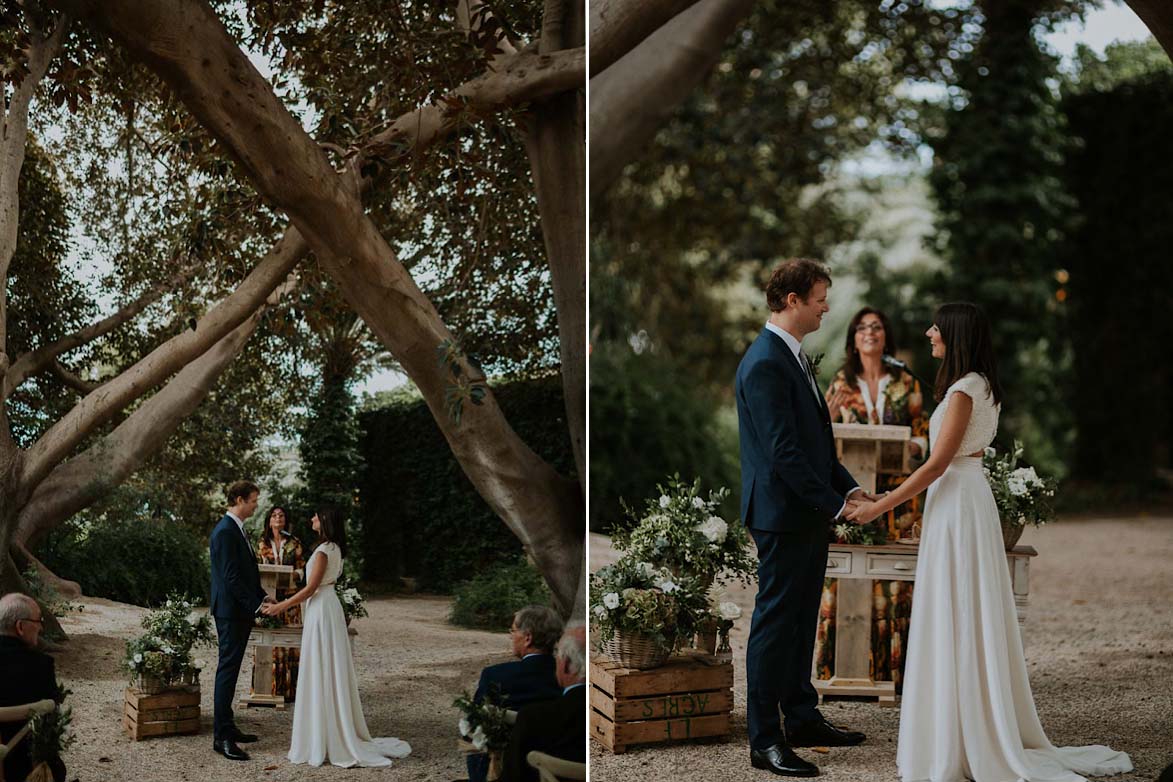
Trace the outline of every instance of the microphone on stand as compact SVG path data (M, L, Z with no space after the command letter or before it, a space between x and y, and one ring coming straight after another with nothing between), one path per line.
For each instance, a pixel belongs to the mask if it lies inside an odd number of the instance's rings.
M925 381L915 374L906 363L888 354L884 354L881 359L883 364L896 368L907 373L914 379L919 382L922 387L926 387Z

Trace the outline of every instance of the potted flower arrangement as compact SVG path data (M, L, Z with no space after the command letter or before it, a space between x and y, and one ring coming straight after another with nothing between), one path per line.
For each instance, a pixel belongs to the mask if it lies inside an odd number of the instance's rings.
M618 531L612 539L616 548L627 553L636 560L668 568L673 574L696 577L706 589L715 582L726 583L735 578L747 583L756 571L756 561L749 552L747 531L740 523L731 525L719 515L719 507L729 493L723 488L709 492L707 497L702 496L699 478L690 484L680 480L679 476L673 476L666 486L658 486L659 496L647 501L643 516L628 510L636 525L629 531Z
M502 754L508 743L512 727L509 721L507 708L497 705L500 700L499 688L495 688L478 704L466 691L454 701L454 705L461 711L462 715L458 723L458 729L463 739L471 744L474 751L488 753L489 759L488 780L495 780L500 776L502 761Z
M666 568L626 555L613 564L600 569L591 578L591 614L599 647L627 668L653 668L663 663L681 638L690 638L711 616L706 594L707 590L698 579L675 575Z
M1054 519L1054 500L1057 484L1055 479L1040 477L1032 466L1019 467L1018 463L1023 453L1022 442L1015 440L1011 453L999 455L993 448L986 448L983 457L983 468L995 499L1001 522L1005 545L1008 550L1016 544L1027 523L1039 526Z
M124 666L136 681L137 688L145 694L154 694L171 687L187 685L198 685L199 667L192 657L192 649L198 644L210 645L214 640L208 615L194 613L192 602L184 597L172 595L157 609L143 618L142 625L147 632L127 642Z

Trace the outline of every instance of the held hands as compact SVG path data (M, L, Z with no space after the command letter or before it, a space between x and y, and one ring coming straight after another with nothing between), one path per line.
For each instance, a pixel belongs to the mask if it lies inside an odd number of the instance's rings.
M260 611L266 616L277 616L284 612L287 608L286 601L274 602L270 599L262 604Z
M859 525L866 524L872 521L881 515L881 511L877 507L878 503L874 501L865 501L857 503L850 503L844 514L849 521Z

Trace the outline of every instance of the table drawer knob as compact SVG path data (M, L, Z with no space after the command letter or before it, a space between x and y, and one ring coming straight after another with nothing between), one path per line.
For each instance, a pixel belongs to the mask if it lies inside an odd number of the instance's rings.
M899 571L906 571L911 569L910 563L902 562L897 562L892 565L892 569Z

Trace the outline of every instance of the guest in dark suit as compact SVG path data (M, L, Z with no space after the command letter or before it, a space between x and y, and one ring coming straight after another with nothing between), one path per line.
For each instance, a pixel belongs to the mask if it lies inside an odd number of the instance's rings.
M248 481L237 481L227 491L228 511L213 530L210 538L211 584L210 610L217 627L219 650L214 696L214 751L232 760L248 760L248 755L236 744L258 740L255 735L243 733L235 726L232 704L240 669L256 614L262 603L271 600L261 587L255 555L242 524L255 512L259 497L259 487Z
M819 769L791 751L794 746L845 746L863 742L863 734L831 727L817 710L818 695L811 682L812 657L827 556L829 522L845 513L848 498L860 488L837 458L829 413L800 341L819 327L827 306L828 271L816 261L798 259L785 262L775 270L765 290L771 316L762 332L747 350L736 372L735 392L738 415L742 480L741 514L758 548L759 584L747 648L747 712L752 766L784 776L816 776ZM785 734L778 710L785 717Z
M511 651L519 659L487 667L482 670L474 700L479 703L491 692L499 699L497 704L515 710L536 701L558 698L562 693L555 671L554 647L563 631L563 622L558 614L547 606L531 605L519 610L514 616L510 629ZM488 769L488 755L481 753L469 755L467 761L470 782L484 782Z
M585 627L579 623L568 628L557 645L555 652L557 682L562 689L561 696L551 700L535 702L521 708L504 755L502 782L537 782L539 774L525 761L529 752L538 751L566 760L583 763L586 756L586 723L587 719Z
M43 617L40 606L31 597L18 593L10 593L0 598L0 672L0 706L17 706L42 701L56 701L58 691L53 658L37 650L43 625ZM31 771L30 740L26 736L4 760L4 776L10 780L24 780ZM23 727L24 722L0 723L0 741L7 742ZM63 782L67 773L63 762L59 757L49 761L56 782Z

